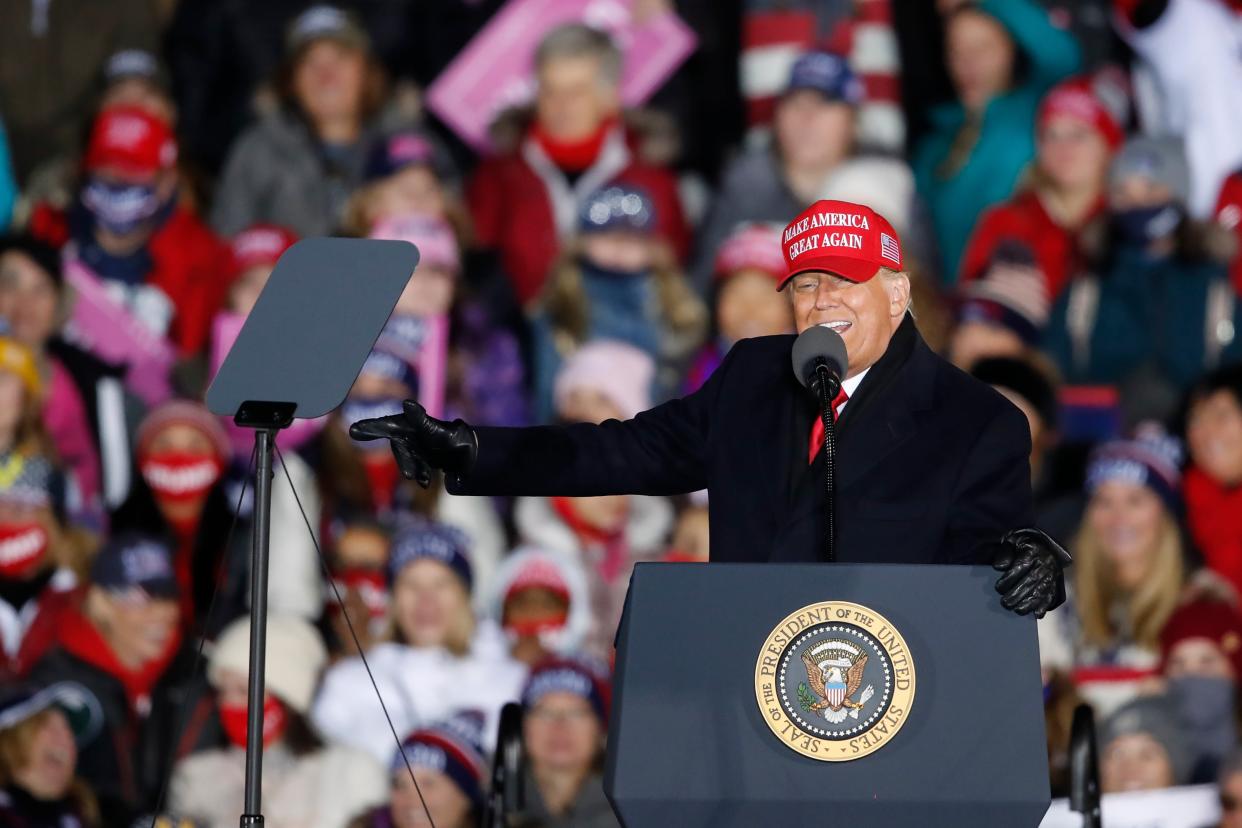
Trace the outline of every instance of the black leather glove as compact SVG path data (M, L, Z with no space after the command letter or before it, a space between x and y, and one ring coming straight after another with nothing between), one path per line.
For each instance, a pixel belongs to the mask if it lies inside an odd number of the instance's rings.
M430 417L422 406L415 401L406 400L401 414L358 421L350 426L349 435L357 440L388 439L402 474L425 488L429 487L432 468L455 474L464 474L472 468L477 454L477 436L472 427L459 418L451 423Z
M1001 540L1001 548L993 562L993 567L1003 573L996 583L996 589L1002 596L1001 602L1004 607L1021 615L1033 613L1040 619L1045 613L1063 604L1066 598L1063 570L1073 562L1068 552L1043 531L1033 528L1010 530Z

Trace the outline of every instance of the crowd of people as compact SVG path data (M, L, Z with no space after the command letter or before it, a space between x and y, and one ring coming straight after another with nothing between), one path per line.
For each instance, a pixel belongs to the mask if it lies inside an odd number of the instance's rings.
M934 4L635 0L636 20L678 11L698 35L698 49L645 106L623 105L624 52L613 35L578 22L549 27L532 59L534 97L496 115L489 150L477 153L421 104L421 94L504 4L503 0L332 4L127 0L91 5L55 0L0 8L0 826L126 826L157 815L203 828L236 824L244 783L252 433L205 409L204 393L282 254L300 239L326 235L411 241L422 259L347 399L334 413L281 431L273 501L263 809L272 826L463 828L478 820L501 706L523 704L528 826L615 827L601 784L615 630L635 562L708 560L707 497L468 498L403 479L386 444L353 441L347 426L417 399L435 416L497 426L621 419L699 388L738 339L793 332L779 228L821 197L869 204L902 236L920 332L957 366L996 388L1028 417L1038 521L1073 553L1065 604L1039 622L1052 793L1066 793L1071 712L1086 701L1097 715L1105 793L1220 782L1223 826L1242 825L1242 255L1242 6L1235 0L939 0Z

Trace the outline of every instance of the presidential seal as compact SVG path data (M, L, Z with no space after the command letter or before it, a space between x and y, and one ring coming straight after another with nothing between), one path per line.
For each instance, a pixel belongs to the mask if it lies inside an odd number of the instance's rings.
M886 618L866 607L848 602L832 601L808 605L787 616L769 635L760 652L755 669L755 697L767 725L785 745L807 757L823 761L850 761L867 755L890 742L908 718L915 693L915 668L904 639Z

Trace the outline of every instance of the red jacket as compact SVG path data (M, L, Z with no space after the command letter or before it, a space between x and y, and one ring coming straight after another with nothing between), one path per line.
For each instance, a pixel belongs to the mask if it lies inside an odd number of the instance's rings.
M192 356L204 350L208 340L211 321L223 303L229 280L228 250L203 221L179 206L156 231L147 245L154 265L145 282L157 287L167 295L176 309L168 335L180 356ZM31 232L57 246L69 240L68 224L64 212L44 204L36 206L31 219Z
M589 193L575 191L558 171L546 169L543 175L529 163L524 141L510 151L482 160L467 189L466 197L480 244L497 250L520 303L526 306L539 295L564 238L576 228L578 205ZM599 185L620 181L644 189L653 200L658 234L672 244L678 256L685 259L691 238L681 207L676 178L667 168L639 159L634 135L627 130L625 145L628 158L615 175L607 176ZM580 188L602 164L599 160L577 179ZM558 233L556 218L558 202L564 217ZM549 176L560 176L563 188L555 186ZM572 209L572 226L566 223Z
M1025 192L984 212L978 221L962 258L960 282L965 283L984 275L998 246L1005 241L1015 241L1026 245L1035 256L1037 265L1044 275L1047 296L1052 303L1077 270L1080 255L1075 231L1056 223L1033 192ZM1102 208L1103 202L1093 211L1093 215Z
M1216 219L1234 234L1242 247L1242 170L1229 176L1222 185L1215 213ZM1242 251L1234 253L1231 269L1231 279L1236 291L1242 295Z

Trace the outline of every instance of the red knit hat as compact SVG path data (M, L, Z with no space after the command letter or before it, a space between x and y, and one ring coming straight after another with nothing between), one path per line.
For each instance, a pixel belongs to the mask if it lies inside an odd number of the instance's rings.
M819 271L837 275L856 283L868 281L883 267L899 272L902 268L902 253L897 233L885 218L867 206L844 201L820 200L808 208L785 227L781 241L788 272L777 288L782 289L792 277L804 272Z
M137 456L145 454L155 436L167 426L175 424L187 425L196 428L209 438L215 448L221 462L227 465L232 459L232 447L228 437L217 417L209 412L205 406L200 403L182 399L175 399L164 403L151 410L139 425L135 439Z
M1235 677L1242 681L1242 617L1235 608L1221 601L1199 600L1178 608L1169 619L1161 633L1161 670L1165 669L1171 653L1181 642L1191 639L1207 639L1219 648L1232 665Z
M173 167L177 158L177 145L170 126L161 119L136 106L125 105L107 108L98 115L93 125L84 162L86 171L94 171L103 168L117 168L127 173L144 176Z
M284 227L272 224L259 223L246 228L233 237L230 246L232 261L232 273L238 275L253 267L261 265L274 265L281 255L298 241L296 234Z
M1102 135L1111 149L1115 150L1123 144L1125 135L1118 116L1106 106L1090 80L1085 78L1074 78L1066 81L1052 88L1046 95L1040 105L1037 120L1037 127L1042 130L1052 117L1067 116L1088 123Z

